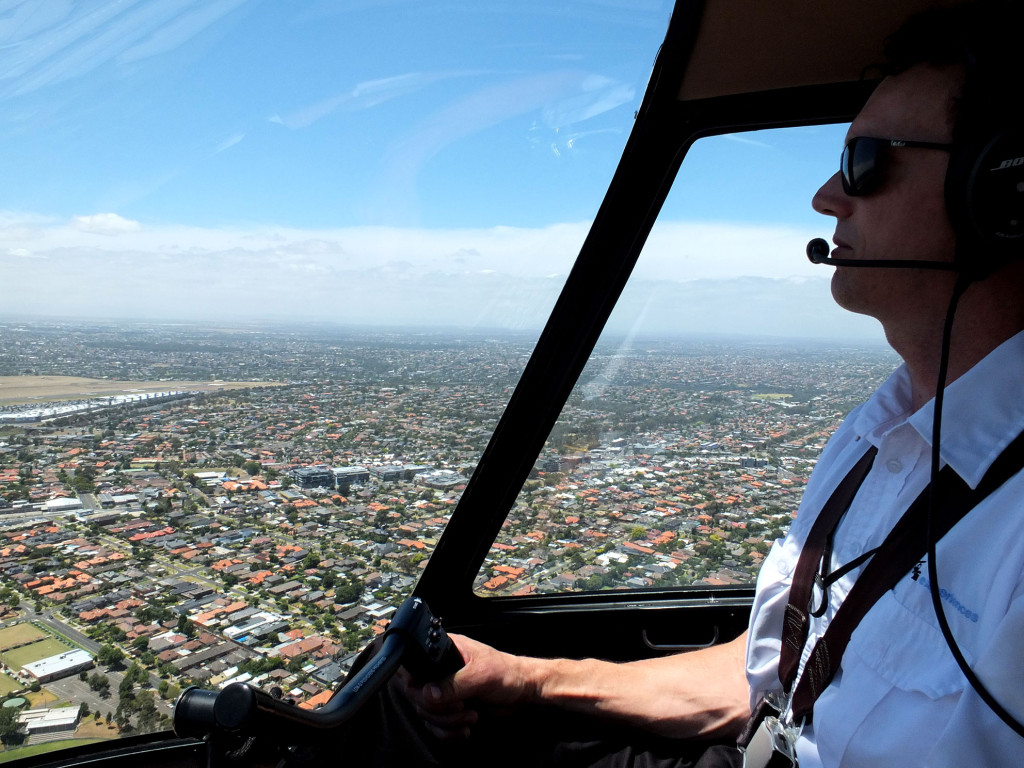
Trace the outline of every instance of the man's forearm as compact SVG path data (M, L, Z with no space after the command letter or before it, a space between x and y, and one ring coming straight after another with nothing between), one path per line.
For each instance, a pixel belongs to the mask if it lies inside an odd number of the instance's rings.
M613 663L596 660L520 659L529 699L538 704L562 707L631 724L664 736L685 738L702 737L726 737L736 735L749 715L749 694L744 668L746 634L731 642L694 652L627 663Z

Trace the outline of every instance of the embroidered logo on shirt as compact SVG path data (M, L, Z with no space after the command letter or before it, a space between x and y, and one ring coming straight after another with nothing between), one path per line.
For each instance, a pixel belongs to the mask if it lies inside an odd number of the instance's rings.
M974 623L979 622L979 615L962 604L953 593L946 589L940 587L939 591L940 597L965 618ZM926 563L925 559L917 562L911 571L911 577L913 581L930 590L930 582L923 573Z

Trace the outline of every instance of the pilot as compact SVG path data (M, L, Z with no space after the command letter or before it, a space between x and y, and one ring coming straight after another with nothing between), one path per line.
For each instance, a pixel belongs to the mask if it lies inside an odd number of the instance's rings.
M1024 259L1019 259L1024 187L1024 58L1017 38L1024 16L1018 3L987 2L934 11L914 18L889 39L883 79L850 127L840 170L813 195L812 207L835 221L831 255L817 258L838 264L830 287L839 306L877 318L903 363L869 399L850 414L822 452L789 535L775 543L761 570L748 633L731 642L693 653L626 663L512 656L463 636L454 636L467 665L442 683L406 688L410 719L426 726L415 738L384 730L385 756L409 748L443 764L635 766L744 765L736 737L752 738L746 765L796 758L801 767L1019 765L1024 754L1024 595L1023 476L1016 473L1024 458L1006 457L1024 424ZM911 507L906 537L893 544L888 535ZM939 422L933 419L938 391L945 399ZM1009 463L992 487L990 468ZM935 441L939 444L938 467L932 468ZM407 754L394 763L413 764Z

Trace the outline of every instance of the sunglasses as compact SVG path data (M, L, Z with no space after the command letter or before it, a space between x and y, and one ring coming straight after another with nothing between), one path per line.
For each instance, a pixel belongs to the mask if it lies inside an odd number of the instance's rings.
M868 137L857 137L848 141L842 150L840 171L844 192L850 196L859 196L866 195L877 189L882 182L885 159L885 150L896 148L917 148L949 151L953 148L953 144Z

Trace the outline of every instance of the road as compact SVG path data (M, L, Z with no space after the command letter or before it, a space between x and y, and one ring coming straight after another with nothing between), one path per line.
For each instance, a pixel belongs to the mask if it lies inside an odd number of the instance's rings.
M89 687L88 683L80 680L77 675L46 683L45 687L65 699L78 703L85 702L93 712L98 708L104 714L115 711L118 704L117 690L123 678L123 672L107 670L106 674L110 681L110 696L103 700ZM95 656L102 645L55 616L48 609L39 614L26 604L24 608L25 620L37 622L66 637ZM156 696L157 710L162 714L170 715L172 707L170 703L164 701ZM149 674L149 686L155 692L161 680L156 674ZM131 663L130 654L125 662Z
M41 613L37 613L30 605L24 604L24 611L25 619L29 621L35 621L48 627L57 633L63 635L95 656L99 652L100 644L83 633L59 619L49 610L45 610Z

